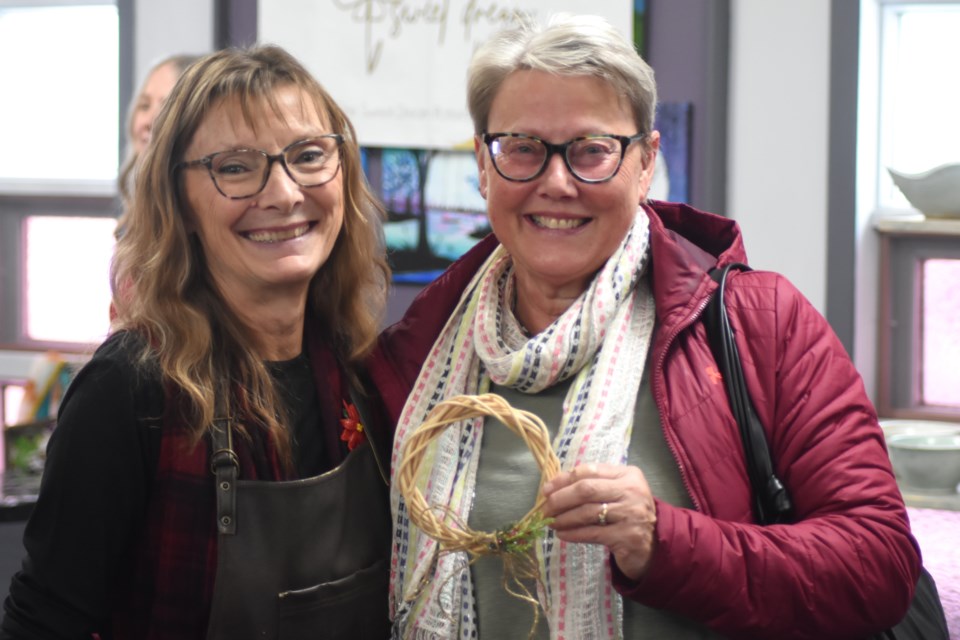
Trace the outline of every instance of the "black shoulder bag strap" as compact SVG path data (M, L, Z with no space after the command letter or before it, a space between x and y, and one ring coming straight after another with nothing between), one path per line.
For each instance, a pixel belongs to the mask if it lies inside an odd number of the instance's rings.
M710 275L719 285L705 312L705 325L712 350L724 380L733 412L738 424L744 448L747 468L754 499L755 516L759 524L781 523L790 521L792 506L787 490L773 472L772 458L762 425L755 412L746 386L739 354L724 302L726 278L730 269L751 270L746 265L735 263L711 270ZM894 627L872 636L869 640L948 640L949 634L944 612L934 579L924 567L921 571L910 608L903 620Z
M761 524L770 524L788 521L792 506L787 490L774 472L772 459L763 426L756 414L747 389L740 359L724 301L726 279L730 269L749 270L746 265L735 263L711 270L710 275L719 285L705 312L705 325L712 350L725 384L734 416L738 424L745 454L747 470L753 493L755 518Z

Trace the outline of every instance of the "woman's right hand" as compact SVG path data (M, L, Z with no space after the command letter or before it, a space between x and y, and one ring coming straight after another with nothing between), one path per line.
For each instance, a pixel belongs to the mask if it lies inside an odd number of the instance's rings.
M569 542L600 544L606 546L613 555L620 570L628 577L635 580L643 576L650 563L655 548L656 509L654 499L643 473L638 467L592 463L578 466L569 472L562 472L544 485L543 492L546 499L544 515L554 519L552 526L560 539Z

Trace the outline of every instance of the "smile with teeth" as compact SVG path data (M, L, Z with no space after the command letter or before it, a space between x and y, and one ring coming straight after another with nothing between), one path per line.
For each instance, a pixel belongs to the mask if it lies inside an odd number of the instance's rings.
M579 227L587 223L589 219L581 218L561 218L531 215L530 218L537 226L550 229L571 229Z
M246 238L252 241L260 243L274 243L294 239L305 235L311 227L311 223L304 223L304 224L281 230L264 230L245 232L241 234Z

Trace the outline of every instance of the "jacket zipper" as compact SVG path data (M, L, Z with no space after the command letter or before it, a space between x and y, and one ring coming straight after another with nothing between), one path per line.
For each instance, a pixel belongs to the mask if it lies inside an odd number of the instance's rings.
M654 375L662 370L669 347L676 338L679 333L693 325L703 313L711 298L707 296L698 306L688 318L685 324L681 323L668 337L662 350L657 359ZM666 420L662 420L664 437L677 465L685 488L694 506L698 512L705 513L702 502L692 489L685 466L679 459L676 446L667 431ZM660 415L666 416L663 393L664 384L658 384L654 378L653 382L654 396Z

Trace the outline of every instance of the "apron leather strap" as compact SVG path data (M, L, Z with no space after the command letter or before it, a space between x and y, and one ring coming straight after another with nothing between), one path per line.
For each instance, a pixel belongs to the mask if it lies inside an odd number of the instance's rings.
M211 431L214 450L211 460L211 469L216 477L217 525L219 535L234 535L236 531L236 487L239 470L239 462L236 454L232 448L232 431L229 420L216 420Z

